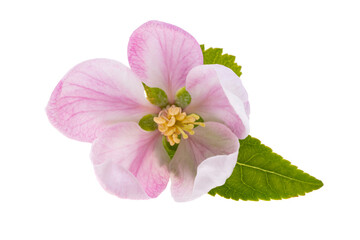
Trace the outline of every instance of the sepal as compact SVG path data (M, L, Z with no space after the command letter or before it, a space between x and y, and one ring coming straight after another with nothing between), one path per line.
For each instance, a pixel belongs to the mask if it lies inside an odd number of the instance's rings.
M138 123L141 128L146 131L152 131L156 130L158 125L153 120L155 116L151 114L147 114L149 115L146 115L139 120L139 123Z
M191 96L187 90L186 90L184 86L183 88L179 89L176 94L175 99L175 104L183 109L191 103Z
M165 108L168 104L168 99L167 95L164 90L163 90L159 88L155 88L147 86L145 83L141 83L143 84L146 95L146 97L150 103L157 106L161 108Z

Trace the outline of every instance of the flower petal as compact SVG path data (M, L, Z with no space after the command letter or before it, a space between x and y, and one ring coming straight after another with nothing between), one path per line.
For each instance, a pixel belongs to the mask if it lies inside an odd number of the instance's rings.
M239 144L238 138L225 125L215 122L206 122L204 128L200 127L196 128L195 134L187 139L181 141L175 154L170 164L171 178L172 183L171 190L173 196L176 201L188 201L196 198L216 187L224 184L227 178L231 175L236 163L238 154Z
M247 91L245 89L240 78L234 73L231 69L219 64L215 64L210 66L216 70L218 77L223 88L230 102L234 107L237 112L241 112L243 110L237 110L236 107L238 102L240 101L236 99L236 98L240 99L244 105L247 116L249 116L250 112L250 108Z
M248 135L249 129L249 122L248 115L250 111L246 91L243 86L239 77L229 68L219 65L202 65L191 70L186 80L186 88L192 98L190 105L185 110L187 113L195 113L201 116L205 121L214 121L223 123L229 127L235 134L238 138L243 139Z
M95 59L81 63L73 68L59 83L53 92L47 107L47 113L51 123L68 137L83 141L92 142L103 128L121 121L137 121L144 115L157 112L159 109L148 102L145 98L143 88L140 81L137 77L129 68L118 62L106 59Z
M201 49L198 43L190 34L179 28L173 25L157 21L150 21L137 28L130 38L128 48L128 57L131 68L141 79L144 82L151 87L157 87L163 89L167 93L170 102L174 102L174 96L177 90L185 86L185 80L188 73L193 67L203 64L203 57Z
M93 162L96 174L102 186L109 192L122 198L139 199L144 199L157 197L166 187L169 177L168 164L170 160L163 147L160 132L147 132L141 129L136 123L130 122L123 122L108 128L100 134L99 138L93 142L91 158Z

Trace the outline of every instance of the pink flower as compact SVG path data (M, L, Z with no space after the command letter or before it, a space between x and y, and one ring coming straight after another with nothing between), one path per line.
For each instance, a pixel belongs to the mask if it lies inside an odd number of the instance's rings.
M249 130L248 120L249 108L247 94L240 80L232 70L220 65L203 65L203 56L199 44L191 35L176 26L156 21L150 21L139 27L131 36L128 47L128 57L131 69L116 61L105 59L95 59L81 63L68 72L58 84L53 92L47 107L47 113L51 123L65 135L76 140L93 142L91 157L98 180L107 191L122 198L145 199L157 197L166 187L170 178L172 183L171 188L172 195L176 201L185 201L193 199L224 183L231 174L236 163L239 146L239 138L246 138ZM163 109L151 104L145 97L142 82L149 86L163 89L168 96L169 106ZM176 92L184 86L190 94L192 99L190 104L183 109L173 106ZM158 125L158 130L146 131L139 126L139 119L148 114L157 115L154 120ZM170 144L180 143L172 160L164 149L162 140L164 134ZM198 116L202 117L204 123L197 122ZM194 125L202 126L194 129Z

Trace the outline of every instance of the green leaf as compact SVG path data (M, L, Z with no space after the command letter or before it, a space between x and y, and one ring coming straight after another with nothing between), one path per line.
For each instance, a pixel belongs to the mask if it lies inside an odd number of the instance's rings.
M183 88L179 89L176 94L175 99L175 104L183 109L190 104L191 100L191 96L187 90L186 90L184 86Z
M164 148L168 154L171 160L175 154L176 151L178 147L178 144L176 144L173 146L171 146L169 142L167 140L165 136L163 136L162 141Z
M150 103L151 103L162 108L166 107L168 104L168 99L167 95L162 89L158 88L153 88L148 86L144 83L143 82L144 89L146 93L146 96Z
M218 64L223 65L233 70L237 76L238 75L240 77L242 73L241 70L241 66L236 63L235 60L235 56L227 54L223 54L223 49L221 48L209 48L205 50L205 49L204 45L200 45L201 48L203 53L204 63L205 64Z
M157 123L155 123L153 119L155 115L149 114L147 115L146 115L140 119L139 123L138 123L141 128L146 131L153 131L157 129Z
M209 194L214 196L217 194L226 198L258 201L259 200L284 199L299 196L322 187L323 183L319 180L300 170L295 166L275 153L268 147L262 144L258 139L249 136L245 139L240 141L240 148L237 163L232 174L227 180L224 185L212 189Z

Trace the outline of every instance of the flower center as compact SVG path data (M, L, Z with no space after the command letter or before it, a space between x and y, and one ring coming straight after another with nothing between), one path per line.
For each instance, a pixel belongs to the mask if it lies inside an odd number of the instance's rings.
M175 145L180 143L180 139L181 135L186 140L188 137L187 133L194 136L194 128L196 124L200 126L205 127L205 123L201 122L195 122L201 118L198 115L194 114L187 115L186 112L182 112L182 109L173 105L171 106L169 105L159 113L158 117L154 117L154 122L158 124L158 129L167 139L171 146Z

